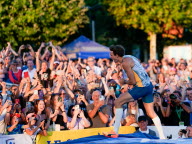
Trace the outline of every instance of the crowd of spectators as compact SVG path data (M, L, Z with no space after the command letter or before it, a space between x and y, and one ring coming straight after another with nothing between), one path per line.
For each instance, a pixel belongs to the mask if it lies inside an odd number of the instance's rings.
M42 43L36 53L30 45L24 45L20 46L19 51L15 52L9 42L6 48L1 50L0 55L0 89L1 93L0 98L0 134L16 134L27 133L34 141L37 133L46 136L48 131L53 131L57 129L62 130L69 130L113 126L115 118L114 109L114 101L121 94L132 88L126 82L125 74L120 64L116 64L109 59L96 59L92 57L85 59L70 60L63 54L62 50L59 46L55 46L51 42L47 43ZM184 125L189 126L192 100L192 60L188 61L181 59L177 63L174 58L170 59L163 58L161 61L157 60L149 60L148 63L141 63L148 73L154 86L154 109L160 118L163 125L175 126ZM146 114L141 100L136 101L132 101L124 105L124 114L121 123L122 126L139 126L138 117ZM148 125L153 125L152 121L148 117Z

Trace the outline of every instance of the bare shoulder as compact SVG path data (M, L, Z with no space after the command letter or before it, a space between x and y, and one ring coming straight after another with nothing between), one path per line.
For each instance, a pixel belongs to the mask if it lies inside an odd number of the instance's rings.
M128 57L124 57L126 58L123 58L122 65L124 67L133 67L134 66L134 62L132 58Z

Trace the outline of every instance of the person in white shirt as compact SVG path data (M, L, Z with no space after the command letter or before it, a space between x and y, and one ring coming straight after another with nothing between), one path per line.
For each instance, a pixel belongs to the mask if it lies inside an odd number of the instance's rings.
M71 105L69 108L67 115L68 113L68 120L67 125L68 129L73 130L82 129L86 128L90 126L90 123L86 117L85 118L84 111L79 108L79 105Z
M36 74L36 69L34 68L34 64L33 60L28 60L27 62L27 66L28 68L22 72L22 78L26 78L29 77L31 82L33 81L33 78Z
M101 68L97 66L95 66L95 58L93 57L88 57L87 61L88 65L86 68L88 70L94 70L94 72L95 74L100 76L101 74Z

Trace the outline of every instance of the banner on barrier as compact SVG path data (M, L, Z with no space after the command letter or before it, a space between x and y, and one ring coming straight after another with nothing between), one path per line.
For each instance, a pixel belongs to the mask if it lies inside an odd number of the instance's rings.
M30 136L25 134L16 134L14 135L0 135L0 144L32 144L32 140Z
M103 128L94 128L78 130L72 130L60 131L48 132L48 136L44 136L38 135L36 139L36 144L47 144L61 142L76 139L80 138L85 137L96 135L102 135L102 132L107 132L112 130L112 127L107 127ZM121 126L120 129L119 133L122 134L127 134L135 132L135 127L129 126Z

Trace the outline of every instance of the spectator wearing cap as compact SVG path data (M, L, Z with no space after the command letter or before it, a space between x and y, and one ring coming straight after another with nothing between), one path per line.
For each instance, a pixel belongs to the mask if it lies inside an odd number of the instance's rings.
M55 70L60 63L59 61L54 61L54 66Z
M22 78L22 70L17 68L17 64L16 60L13 60L11 63L8 73L8 76L11 82L11 83L18 84L19 84Z
M139 132L148 134L154 136L156 136L156 132L152 130L147 127L148 123L148 121L146 117L147 116L142 115L144 116L139 116L138 118L138 122L139 128L136 132L136 133Z
M33 76L34 78L36 74L37 76L36 69L35 67L34 69L34 64L33 60L28 60L27 63L27 69L22 72L22 78L30 78L31 83L33 80Z

